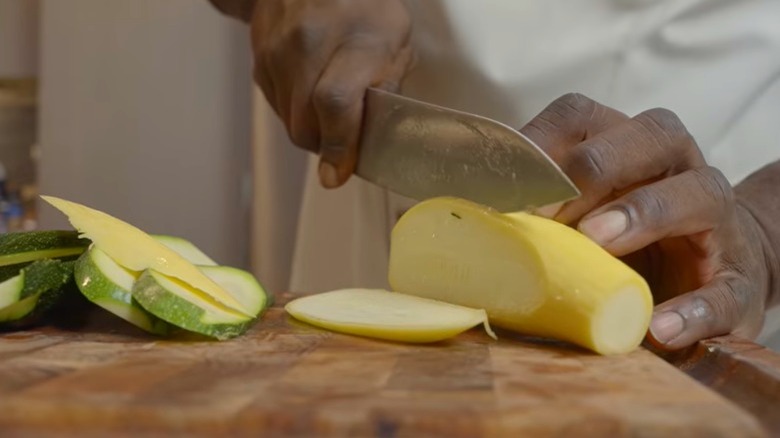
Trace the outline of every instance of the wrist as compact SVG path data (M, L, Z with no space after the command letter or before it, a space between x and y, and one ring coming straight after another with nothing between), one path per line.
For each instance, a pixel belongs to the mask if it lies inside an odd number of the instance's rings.
M753 205L747 200L737 197L737 207L741 214L742 220L750 222L751 227L751 231L747 236L751 242L760 242L760 251L758 255L762 260L766 274L765 276L766 294L765 307L768 309L780 304L780 261L776 249L772 243L768 233L760 219L760 214L757 214Z
M780 199L777 195L777 187L780 187L780 159L763 167L750 175L734 187L734 191L738 205L751 216L751 222L755 224L755 228L760 235L752 236L760 240L763 254L770 280L766 304L767 308L780 305L780 224L777 220L780 215Z

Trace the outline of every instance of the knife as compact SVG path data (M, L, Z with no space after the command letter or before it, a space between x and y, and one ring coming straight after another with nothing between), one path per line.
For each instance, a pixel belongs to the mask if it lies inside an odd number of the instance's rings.
M559 167L532 141L514 129L487 118L438 106L380 90L371 88L366 93L364 118L359 147L359 157L356 170L358 176L398 194L420 201L437 196L451 196L463 198L506 212L528 210L578 197L580 192Z

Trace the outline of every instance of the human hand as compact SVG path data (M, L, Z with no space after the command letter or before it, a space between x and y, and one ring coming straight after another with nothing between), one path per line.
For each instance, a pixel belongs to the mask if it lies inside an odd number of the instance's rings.
M348 179L356 165L365 91L369 86L394 91L411 65L412 53L409 43L411 20L404 4L399 0L265 0L256 2L251 22L251 29L255 66L254 77L272 107L282 120L292 141L300 147L321 154L319 173L321 183L326 187L338 187Z
M670 349L682 348L704 338L730 333L750 338L759 334L771 288L767 254L767 238L750 212L740 204L726 178L716 169L707 165L695 141L674 113L661 109L651 109L632 118L578 94L569 94L555 101L520 130L544 149L562 168L582 192L582 196L553 209L541 209L540 213L577 227L585 234L638 271L648 281L657 303L650 329L650 340L660 347Z

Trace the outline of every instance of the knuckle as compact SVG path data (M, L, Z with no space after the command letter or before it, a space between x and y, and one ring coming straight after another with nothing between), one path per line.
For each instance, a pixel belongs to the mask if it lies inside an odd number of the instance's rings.
M610 182L605 180L609 178L608 171L608 162L609 156L602 147L598 147L598 143L581 146L573 150L566 165L567 172L578 179L591 182L608 183Z
M660 129L666 132L680 132L687 131L684 125L675 112L665 108L653 108L639 114L635 119L641 122L652 128Z
M598 104L584 95L577 93L568 93L554 100L520 131L538 137L561 136L573 142L580 142L586 138L588 130L588 123L597 110Z
M327 116L336 116L341 115L347 111L353 103L353 94L351 89L345 84L328 84L326 85L318 85L313 93L312 100L316 108Z
M648 134L655 138L660 140L670 146L684 146L692 143L692 137L683 123L676 113L666 108L655 108L643 112L636 116L634 119Z
M723 281L717 288L709 290L705 293L700 293L695 297L692 316L701 322L705 323L710 332L721 334L728 332L737 326L741 319L746 302L745 298L745 294L740 292L740 289L734 280Z
M641 187L625 195L624 199L625 209L627 210L629 218L632 224L638 223L647 226L657 226L666 222L664 219L667 215L668 206L664 199L655 192L646 187Z
M309 20L301 23L290 31L288 38L288 43L292 49L305 54L315 53L320 47L325 36L326 27L315 21Z
M582 94L578 93L567 93L557 99L550 105L550 109L563 116L567 116L576 115L582 118L589 118L595 111L597 106L596 102Z
M692 172L695 180L699 186L701 194L709 198L719 214L727 213L734 205L735 201L735 197L733 189L730 183L719 169L712 167L693 168Z

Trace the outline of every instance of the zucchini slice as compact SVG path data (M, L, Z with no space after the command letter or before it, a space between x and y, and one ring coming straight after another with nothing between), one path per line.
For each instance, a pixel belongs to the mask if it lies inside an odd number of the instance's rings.
M0 266L0 282L3 282L13 277L18 276L21 270L33 262L26 262L10 265L4 266Z
M78 286L84 296L95 304L148 332L161 335L167 334L170 330L169 324L148 311L133 297L131 292L140 274L124 268L103 251L94 245L76 262L75 275ZM198 267L204 274L227 291L252 315L259 315L267 304L266 294L255 278L248 272L236 268L209 265ZM190 262L214 263L192 243L180 237L155 235L155 239L177 252Z
M206 266L216 266L217 264L214 260L209 257L195 245L191 242L185 239L179 237L167 235L151 235L154 239L180 255L186 260L195 265Z
M293 300L285 306L285 310L296 319L315 326L338 332L375 338L413 343L429 343L444 340L479 325L483 325L489 336L496 338L489 326L486 311L379 289L344 289L304 297Z
M1 300L5 305L0 308L0 323L14 322L40 315L54 305L63 293L64 287L73 277L73 267L75 262L71 261L64 262L51 259L45 259L37 261L22 269L18 275L2 283Z
M93 303L132 324L150 333L161 335L167 334L169 330L168 324L144 310L132 297L131 290L136 279L137 274L122 267L101 250L93 246L75 263L74 274L78 288L85 297Z
M246 311L252 306L253 316L237 315L233 312L228 312L208 295L177 279L151 269L144 272L133 285L132 294L139 304L149 312L175 326L221 340L228 339L245 333L251 326L262 311L266 301L265 292L251 274L234 268L222 267L202 267L207 274L221 282L223 287L237 300L247 303Z
M268 307L269 301L265 291L254 276L250 273L241 269L225 266L198 266L203 273L228 291L251 315L260 315L264 309Z
M20 300L22 291L24 286L24 273L18 273L17 275L0 283L0 310Z
M87 239L80 238L78 233L74 231L67 231L54 230L50 231L40 231L0 234L0 267L15 265L22 267L27 263L38 260L70 257L82 254L90 243ZM4 270L0 272L0 278L8 275L8 271Z
M93 241L94 244L122 266L133 271L139 272L149 269L179 280L199 290L218 306L222 307L225 313L233 313L237 319L253 317L225 290L206 276L193 264L143 231L132 225L105 213L80 204L49 196L41 197L66 215L73 226Z

